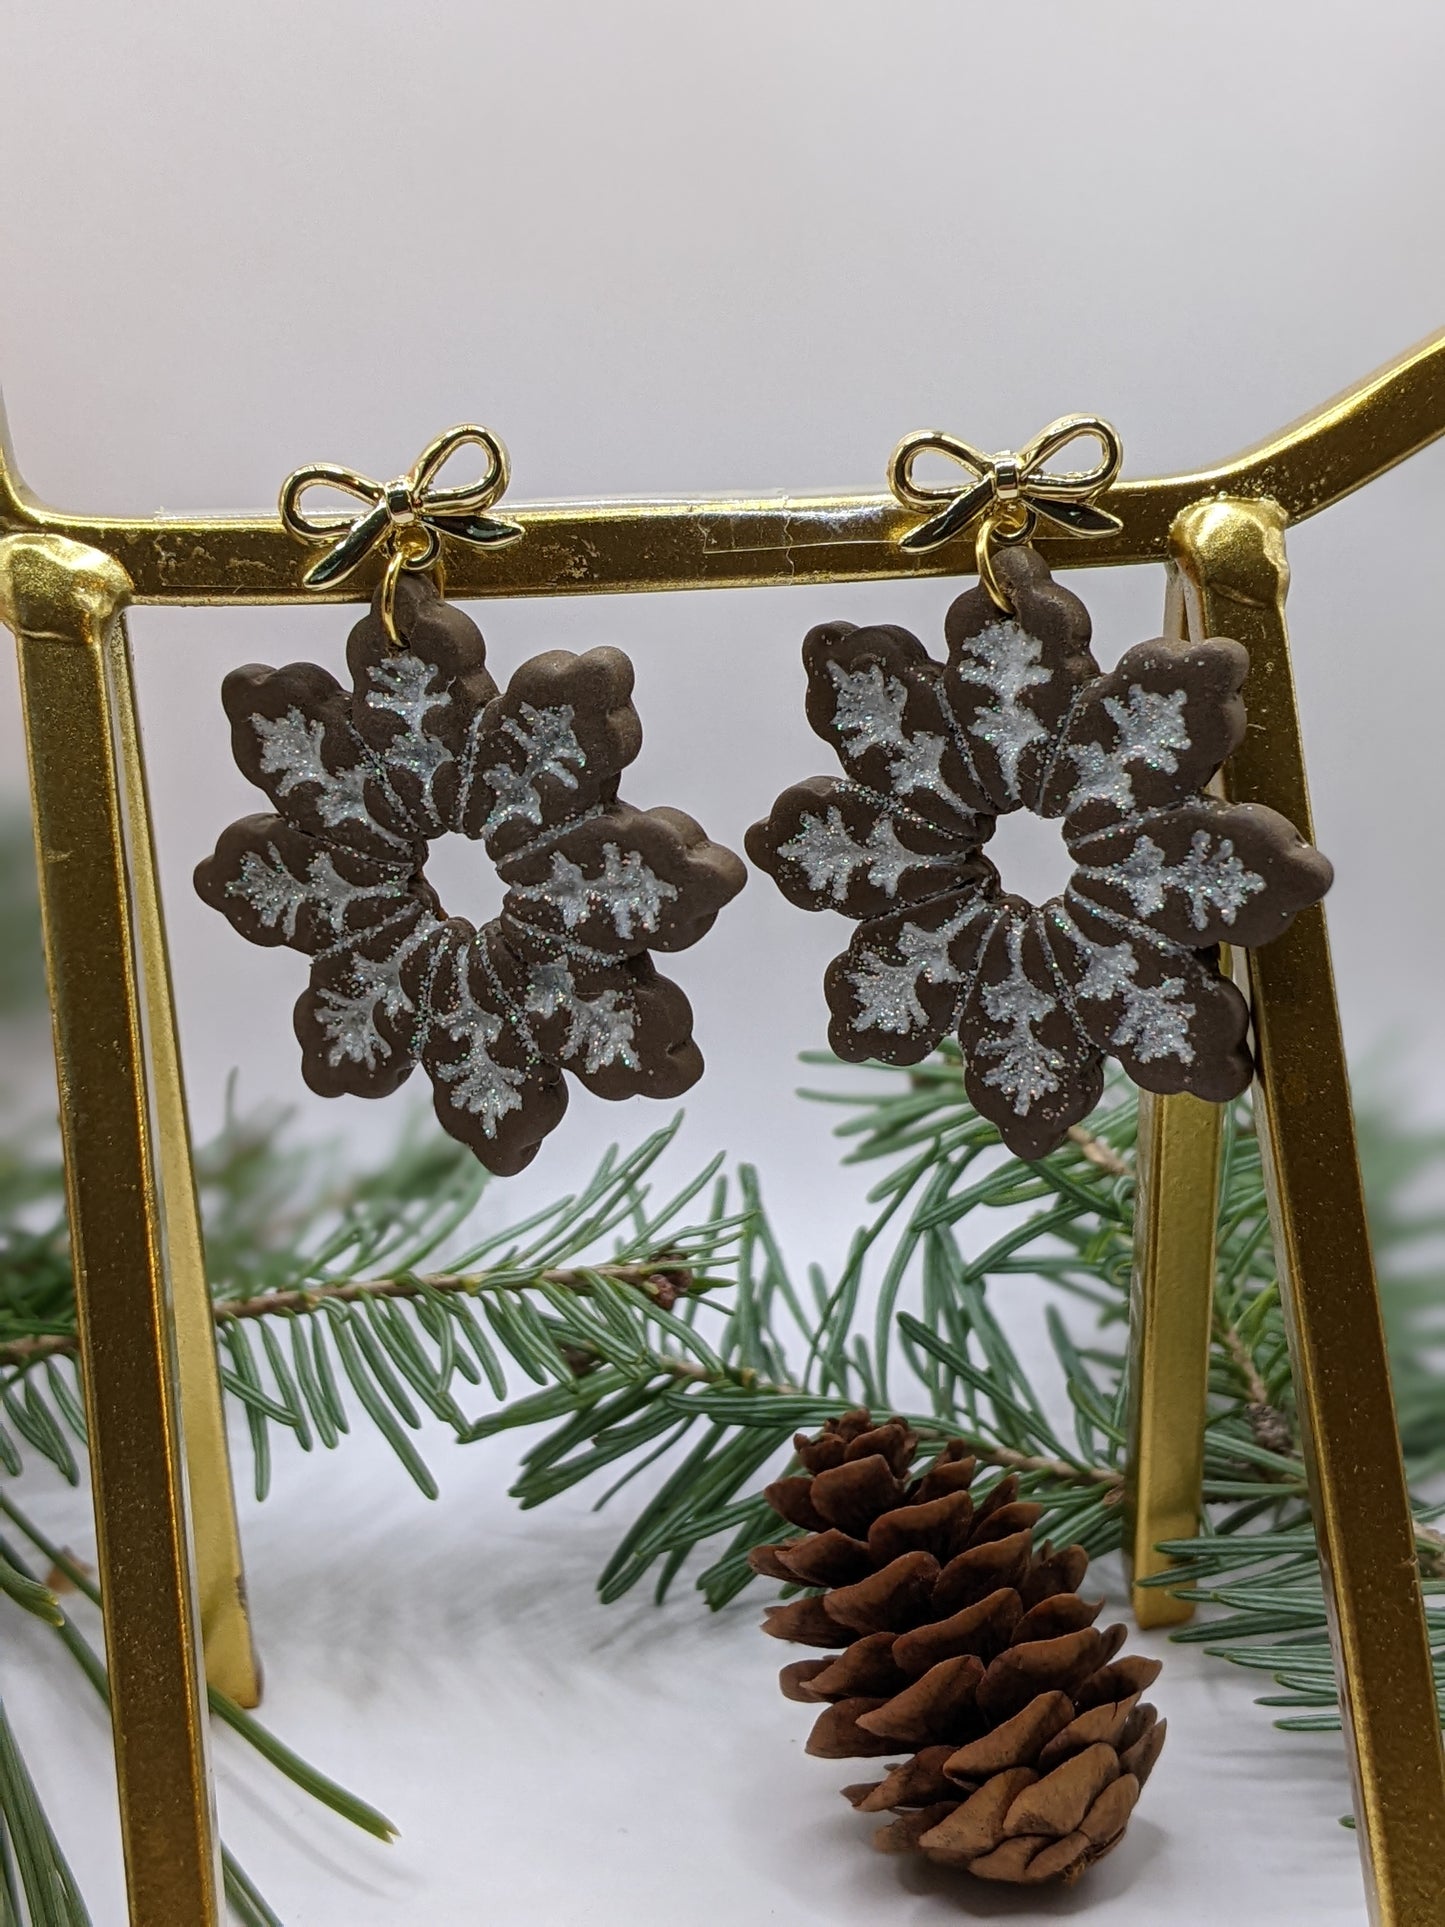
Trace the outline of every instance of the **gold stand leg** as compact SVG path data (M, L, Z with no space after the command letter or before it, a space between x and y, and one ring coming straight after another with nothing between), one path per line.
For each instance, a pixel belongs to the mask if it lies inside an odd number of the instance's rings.
M178 1361L182 1432L189 1490L197 1590L207 1683L246 1708L260 1704L260 1678L245 1601L244 1577L209 1288L191 1154L191 1138L177 1034L169 956L157 879L152 827L125 625L117 620L109 632L110 668L126 802L132 895L146 1000L148 1056L154 1109L158 1172Z
M1441 1917L1439 1857L1445 1837L1445 1774L1414 1540L1357 1157L1350 1097L1323 910L1302 913L1287 934L1249 957L1267 1181L1302 1431L1355 1787L1355 1804L1373 1919L1384 1927L1437 1927ZM1273 806L1313 836L1284 609L1288 581L1283 513L1273 502L1210 500L1181 512L1170 533L1195 635L1229 634L1250 649L1249 733L1225 774L1232 798Z
M1130 1316L1130 1412L1126 1499L1126 1553L1130 1562L1133 1610L1141 1628L1177 1624L1192 1617L1193 1606L1164 1588L1141 1586L1138 1581L1167 1569L1171 1561L1156 1549L1162 1540L1188 1538L1196 1532L1201 1511L1223 1108L1186 1095L1166 1097L1140 1092L1135 1257Z
M133 1927L217 1927L219 1879L199 1636L180 1440L176 1369L145 1052L146 1007L130 893L125 786L118 759L119 696L112 680L117 630L131 581L113 559L63 537L20 534L0 541L0 616L17 634L52 1009L123 1841Z
M1168 1590L1138 1583L1169 1568L1170 1560L1157 1550L1161 1541L1193 1536L1201 1516L1216 1248L1218 1182L1224 1118L1222 1110L1186 1094L1170 1097L1139 1093L1135 1243L1129 1330L1129 1396L1125 1544L1135 1621L1143 1628L1183 1623L1193 1615L1193 1606ZM1170 567L1163 634L1181 640L1187 620L1181 581Z

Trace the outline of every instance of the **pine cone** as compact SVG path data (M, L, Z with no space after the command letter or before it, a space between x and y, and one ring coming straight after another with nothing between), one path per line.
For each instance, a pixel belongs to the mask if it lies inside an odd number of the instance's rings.
M948 1442L922 1476L910 1476L919 1440L900 1418L875 1425L867 1410L855 1410L794 1443L805 1473L774 1482L765 1494L775 1512L807 1535L753 1550L755 1571L813 1591L769 1609L763 1628L775 1638L841 1650L786 1666L779 1681L787 1698L824 1705L806 1747L818 1758L910 1756L880 1780L843 1789L858 1811L898 1813L873 1839L882 1852L915 1852L986 1879L1027 1884L1074 1880L1117 1842L1164 1740L1165 1724L1140 1696L1159 1674L1160 1662L1141 1656L1116 1657L1127 1629L1093 1627L1101 1606L1077 1596L1089 1559L1082 1546L1033 1549L1032 1528L1044 1508L1017 1498L1018 1478L1002 1477L979 1499L970 1490L978 1464L961 1439Z

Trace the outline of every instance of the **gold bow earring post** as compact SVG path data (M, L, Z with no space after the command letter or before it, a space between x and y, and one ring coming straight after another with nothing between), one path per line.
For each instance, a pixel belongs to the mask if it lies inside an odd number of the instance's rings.
M1028 540L1040 519L1063 531L1086 537L1115 534L1122 526L1117 518L1097 506L1094 499L1116 480L1122 461L1122 442L1115 427L1092 415L1070 415L1052 422L1021 450L987 454L959 438L939 430L914 431L900 441L889 460L888 479L892 493L903 505L932 514L900 539L900 548L914 553L937 549L981 516L976 538L977 573L995 606L1007 614L1013 606L993 567L994 545L1011 546ZM916 464L926 454L942 455L963 467L974 479L962 489L953 484L921 484L914 479ZM1087 470L1050 471L1045 464L1076 440L1093 440L1101 458Z
M508 455L502 440L486 428L466 424L451 428L428 445L408 472L383 485L345 465L315 462L289 475L280 494L279 513L286 530L301 541L329 546L303 577L304 586L318 590L345 579L378 547L388 551L380 605L383 624L392 646L401 646L395 616L397 584L404 570L425 570L438 559L443 535L477 547L499 546L519 539L525 533L519 524L483 513L505 493L511 475ZM487 457L484 472L476 482L448 487L435 487L437 474L460 449L478 446ZM365 512L351 518L335 513L307 514L300 504L306 491L320 487L338 491L366 503Z

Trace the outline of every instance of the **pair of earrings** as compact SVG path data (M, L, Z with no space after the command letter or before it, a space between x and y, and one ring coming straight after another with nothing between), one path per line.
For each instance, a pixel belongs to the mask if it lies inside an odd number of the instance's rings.
M1329 888L1330 864L1279 814L1205 793L1244 733L1245 650L1230 640L1140 643L1105 675L1090 652L1090 617L1028 543L1039 519L1088 535L1119 526L1093 500L1119 472L1120 442L1107 423L1076 416L1054 424L1021 454L989 457L948 435L910 435L894 453L889 478L899 500L930 515L903 543L933 548L975 522L979 583L945 614L946 663L901 627L824 624L804 640L808 717L845 772L793 785L747 835L747 853L798 906L839 911L859 927L825 977L832 1047L841 1058L914 1064L956 1032L971 1100L1018 1156L1042 1157L1098 1102L1107 1055L1145 1089L1227 1101L1249 1083L1248 1006L1219 968L1219 946L1265 943ZM385 1096L422 1065L443 1127L499 1174L523 1169L565 1112L567 1072L600 1097L677 1097L702 1075L688 999L650 957L695 944L746 880L745 865L681 811L625 804L618 783L642 743L629 659L613 647L534 656L499 691L478 629L433 579L443 536L484 546L519 539L523 529L488 512L508 482L506 450L488 431L465 426L435 441L407 476L385 486L329 464L297 471L281 492L282 521L300 539L327 545L306 581L325 587L384 547L383 583L348 641L349 690L316 664L238 668L222 686L237 763L273 808L231 824L195 875L198 892L252 942L296 948L313 961L294 1016L306 1082L321 1095ZM984 849L1000 815L1022 809L1061 820L1074 871L1065 892L1038 907L1007 891ZM424 875L429 843L454 831L482 843L506 891L500 915L480 928L447 913ZM366 505L353 522L303 512L302 495L318 484L350 492ZM973 479L963 491L918 484L913 469L928 451L961 461ZM437 487L443 463L469 444L484 451L486 472L470 487ZM1081 434L1099 443L1102 460L1085 473L1049 471L1046 463Z

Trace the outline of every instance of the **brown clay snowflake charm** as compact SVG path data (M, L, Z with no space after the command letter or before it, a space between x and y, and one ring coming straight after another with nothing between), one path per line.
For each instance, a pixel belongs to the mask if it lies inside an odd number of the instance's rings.
M1142 1088L1224 1101L1244 1090L1251 1074L1245 1001L1218 970L1217 945L1259 946L1328 890L1332 867L1282 816L1261 806L1217 802L1204 789L1243 736L1246 651L1230 640L1140 643L1105 675L1091 656L1089 614L1028 546L1001 549L993 565L1013 604L1005 614L981 587L958 597L946 616L947 664L940 664L904 629L831 624L812 630L804 645L810 723L838 752L845 778L815 778L788 789L746 839L749 855L802 908L839 910L860 926L826 975L832 1049L846 1059L917 1063L955 1030L965 1055L968 1096L1018 1156L1040 1158L1099 1100L1104 1056L1113 1055ZM1059 819L1075 868L1064 894L1037 907L1006 891L983 850L999 815L1020 809Z
M566 1109L565 1069L602 1097L677 1096L702 1073L687 997L652 967L649 950L682 950L699 939L746 878L741 862L675 809L637 810L618 799L619 774L641 747L629 659L614 649L545 653L524 664L498 694L476 626L422 575L406 574L396 585L395 619L404 648L392 647L377 607L353 629L348 645L349 691L316 664L239 668L222 687L238 765L270 798L274 812L234 822L195 875L199 894L254 943L290 946L312 957L310 985L295 1009L305 1080L321 1095L385 1096L423 1064L442 1125L498 1174L526 1165ZM480 929L446 914L423 873L429 842L453 830L482 843L507 891L500 915Z

